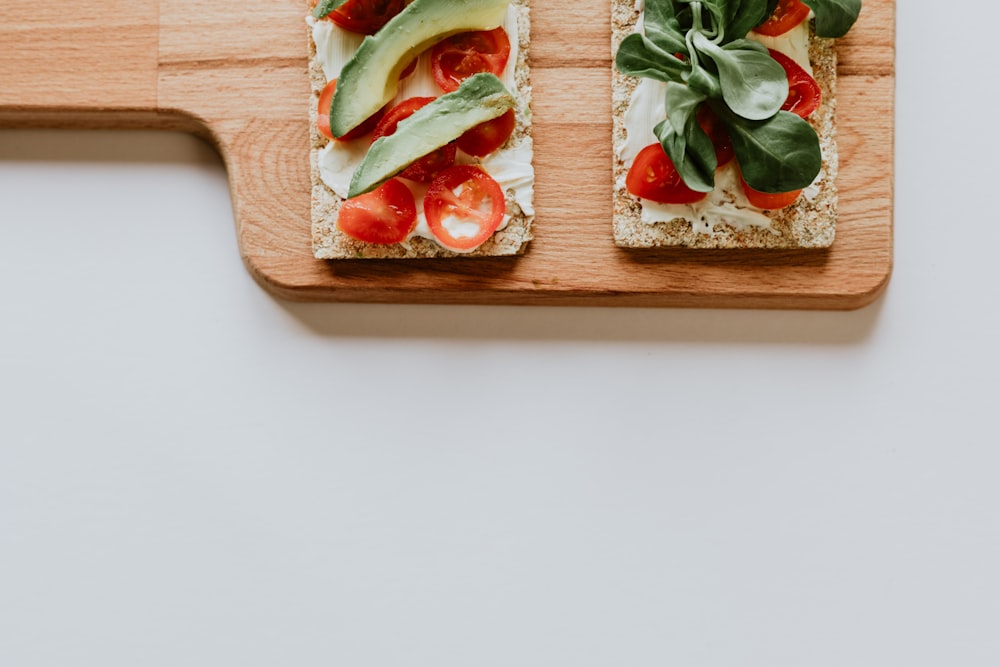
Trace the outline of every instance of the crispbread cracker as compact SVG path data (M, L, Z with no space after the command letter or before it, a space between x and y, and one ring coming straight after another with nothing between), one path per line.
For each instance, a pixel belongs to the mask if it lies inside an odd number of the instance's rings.
M532 227L534 215L524 212L514 200L512 189L506 192L508 224L474 251L466 253L452 252L427 239L416 236L402 243L390 245L370 244L353 239L336 228L336 218L343 200L321 180L318 164L319 151L328 143L328 139L318 132L316 121L319 95L327 81L316 57L316 46L309 31L310 57L309 73L312 91L310 110L311 148L310 152L312 229L312 242L314 255L317 259L474 257L518 255L525 251L527 243L533 238ZM516 89L510 91L515 99L516 126L505 147L532 141L530 118L531 92L529 70L530 22L528 0L511 0L511 5L516 10L518 31L517 60L513 64Z
M726 224L717 224L711 233L701 233L693 229L691 223L683 219L649 224L641 220L641 205L638 199L626 190L625 179L629 167L618 158L618 149L626 139L624 115L638 80L622 74L613 68L613 90L614 196L613 227L615 243L620 247L643 248L678 246L697 248L827 248L834 242L837 212L836 176L838 168L835 117L836 56L832 39L817 38L811 31L809 51L811 64L822 94L821 105L808 120L817 131L823 158L822 170L814 184L791 207L767 214L771 219L771 228L749 228L739 231ZM639 14L634 0L612 0L612 54L616 53L622 40L634 30Z

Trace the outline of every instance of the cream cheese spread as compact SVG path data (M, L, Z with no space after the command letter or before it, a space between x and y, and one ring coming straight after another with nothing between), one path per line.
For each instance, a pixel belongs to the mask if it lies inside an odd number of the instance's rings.
M483 158L477 158L458 151L456 164L478 164L497 181L503 191L528 215L533 215L533 144L530 136L522 136ZM318 166L321 180L341 198L346 199L353 174L367 152L369 139L365 137L352 141L331 141L318 152ZM306 18L310 24L319 62L327 81L338 77L343 66L353 55L364 37L341 28L331 21L317 20L310 16ZM419 55L415 71L401 83L398 93L390 105L412 97L436 97L442 94L433 77L429 51ZM501 79L507 89L516 95L517 88L515 70L518 59L518 14L515 7L509 5L504 24L511 46L510 55ZM418 236L436 242L424 215L422 202L427 189L426 185L406 179L399 179L410 188L417 204L417 223L407 240ZM449 230L457 237L461 236L459 222L453 221ZM509 209L498 229L503 229L511 218Z
M740 183L735 160L716 171L716 188L702 200L693 204L663 204L639 198L642 206L641 220L649 225L680 219L688 220L696 233L712 234L717 225L728 225L739 231L749 228L771 229L771 219L748 201ZM652 129L666 117L665 98L666 83L648 78L639 78L623 117L626 137L616 148L617 157L629 167L643 147L658 142ZM790 57L812 75L813 71L809 59L809 21L805 20L791 31L776 37L769 37L752 32L747 36ZM813 198L819 193L814 184L804 191L804 197ZM642 14L637 23L637 31L642 29ZM642 9L643 1L637 0L636 7ZM815 181L823 178L822 172Z

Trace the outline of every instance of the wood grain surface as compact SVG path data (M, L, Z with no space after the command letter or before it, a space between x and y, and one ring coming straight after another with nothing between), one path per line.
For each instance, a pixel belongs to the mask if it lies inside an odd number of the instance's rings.
M40 12L40 5L2 0L4 21L0 25L0 127L164 128L196 133L213 143L224 159L229 175L239 248L247 268L262 286L287 299L341 301L852 309L873 301L887 283L892 266L895 0L865 0L861 18L848 37L839 41L838 115L841 209L836 241L830 250L780 251L623 250L614 246L611 235L610 7L607 0L580 0L569 13L564 3L533 0L531 54L536 171L536 237L524 256L514 258L327 262L311 258L307 107L308 102L306 8L303 0L245 0L238 13L228 5L202 0L80 0L70 12Z

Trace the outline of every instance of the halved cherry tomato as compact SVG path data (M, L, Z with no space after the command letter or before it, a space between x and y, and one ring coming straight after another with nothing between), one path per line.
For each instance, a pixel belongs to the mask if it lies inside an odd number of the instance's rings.
M385 112L385 108L381 109L361 124L344 135L338 138L333 136L330 126L330 110L336 86L336 79L332 79L321 92L318 103L317 116L317 125L321 134L330 139L335 139L343 141L349 141L363 136L373 131Z
M510 109L505 113L494 119L480 124L465 132L457 141L457 146L467 154L479 157L483 157L494 151L504 144L513 131L516 122L514 110Z
M710 138L714 147L717 160L717 168L722 167L732 160L735 154L731 139L723 124L718 117L707 104L703 104L698 107L696 118L701 128Z
M781 109L794 113L803 118L807 118L819 107L821 99L821 90L816 80L797 63L789 57L777 50L769 49L770 54L785 70L789 84L789 94Z
M371 192L354 197L343 202L338 213L337 227L346 234L360 241L379 244L393 244L404 240L416 225L416 207L413 195L408 187L402 182L396 179L392 179Z
M810 10L801 0L779 0L774 13L762 23L753 29L760 34L770 36L777 36L787 32L801 23L807 18Z
M797 190L784 193L766 193L758 191L752 188L745 182L741 175L741 182L744 193L751 204L756 207L765 210L776 210L789 206L797 200L802 190Z
M637 156L626 177L626 187L629 192L638 197L660 203L677 204L687 204L696 202L705 198L707 193L694 191L686 186L676 168L659 143L654 143L642 149Z
M401 80L406 78L413 74L416 68L418 60L419 59L415 58L403 69L399 76L400 81Z
M431 51L431 65L434 78L440 88L446 92L451 92L457 89L462 81L477 73L490 72L499 77L503 73L510 55L510 40L502 26L489 31L475 31L456 34L436 44Z
M422 182L430 182L438 173L454 164L457 152L457 148L454 143L450 143L420 158L407 167L399 176ZM414 97L404 100L386 112L375 128L372 137L373 142L381 137L393 134L397 127L398 123L412 115L416 111L436 98L430 97Z
M504 194L498 183L480 167L472 165L457 165L441 173L431 182L424 199L424 212L431 232L442 246L455 252L468 252L475 249L492 236L504 218L506 207Z
M346 30L360 34L373 35L395 16L403 10L406 4L406 0L349 0L343 5L329 14L327 18Z

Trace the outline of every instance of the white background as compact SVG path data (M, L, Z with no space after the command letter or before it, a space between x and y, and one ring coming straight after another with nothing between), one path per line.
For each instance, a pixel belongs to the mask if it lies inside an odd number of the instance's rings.
M874 306L851 313L631 310L290 304L273 299L248 278L237 255L225 174L215 155L194 139L152 133L0 132L0 666L9 667L264 666L349 665L353 667L608 666L760 667L1000 665L1000 457L998 427L1000 217L996 201L996 87L977 75L997 60L987 35L1000 21L1000 5L983 0L952 9L904 0L898 3L898 62L895 272L886 294Z

